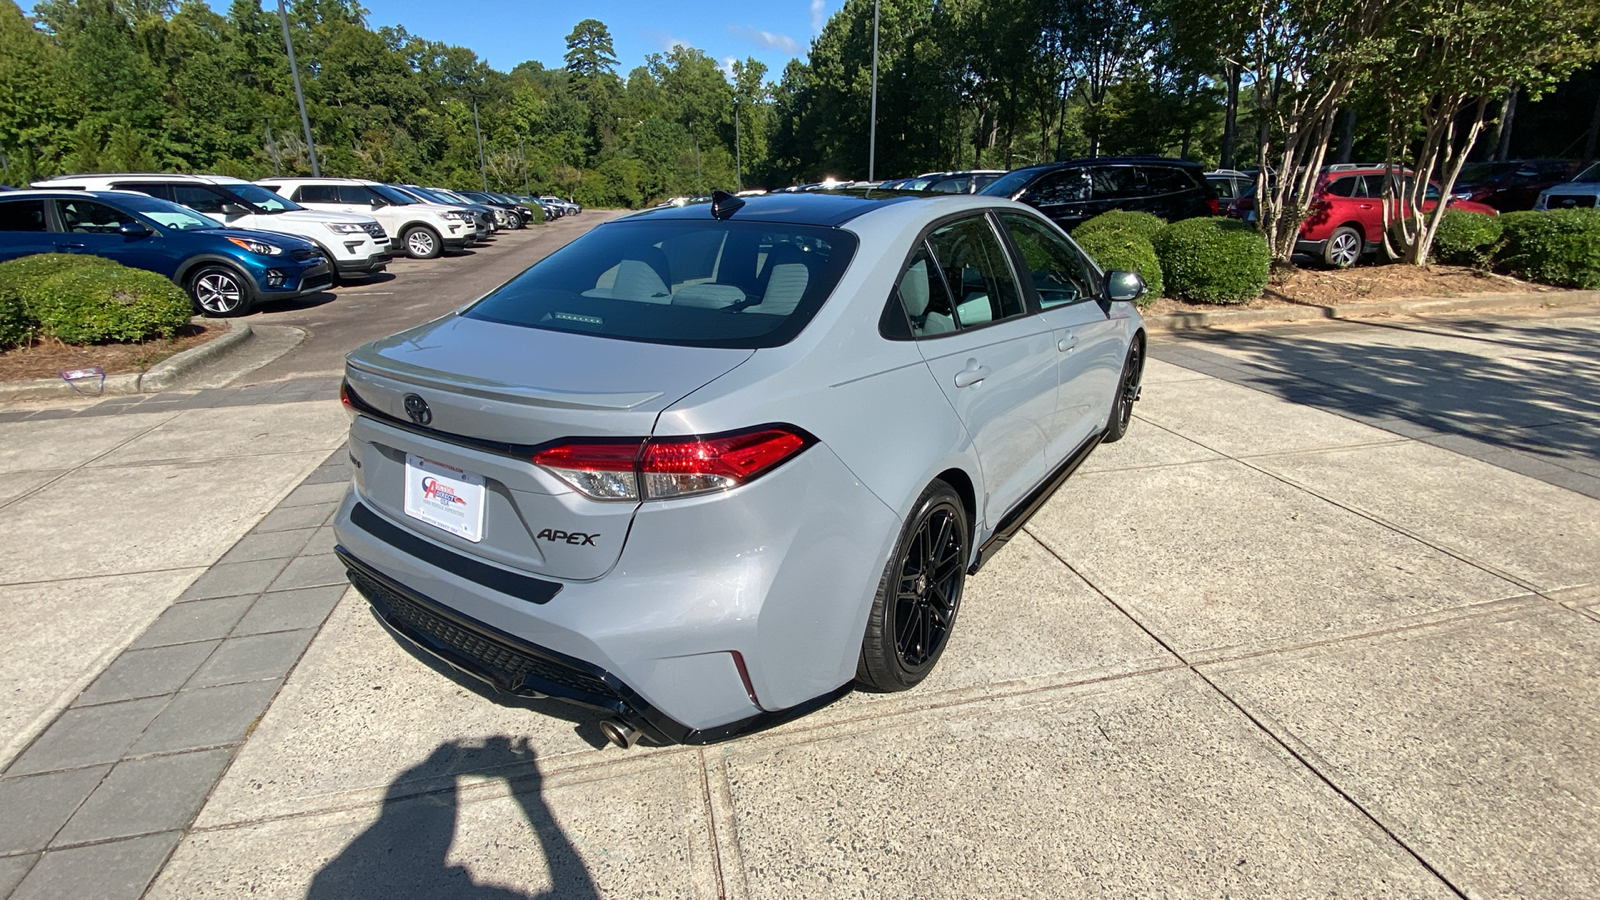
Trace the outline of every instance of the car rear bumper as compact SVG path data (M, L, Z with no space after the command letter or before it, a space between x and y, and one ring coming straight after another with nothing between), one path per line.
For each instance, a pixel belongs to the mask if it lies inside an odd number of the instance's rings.
M541 694L612 712L661 739L691 743L725 739L810 711L846 692L854 677L866 616L900 523L895 515L857 481L825 445L816 445L773 472L728 494L641 504L617 562L605 576L585 581L553 578L502 566L430 536L430 526L378 512L360 491L360 472L334 523L341 554L363 592L384 590L500 646L587 673L589 688L579 693L550 688L551 678L493 669L479 645L447 640L403 619L412 607L379 609L395 629L426 649L504 691Z

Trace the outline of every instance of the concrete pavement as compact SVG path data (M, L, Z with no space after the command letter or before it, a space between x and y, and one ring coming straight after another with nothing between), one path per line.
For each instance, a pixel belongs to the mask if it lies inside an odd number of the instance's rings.
M854 695L790 725L725 746L607 749L592 717L554 702L499 703L404 650L348 591L330 610L302 584L325 582L321 525L340 477L342 418L322 382L280 384L265 395L206 393L211 409L127 411L31 424L1 421L9 499L0 529L0 612L20 650L8 655L7 732L23 745L67 707L144 715L149 693L197 708L220 687L270 701L260 720L203 746L139 726L116 758L45 754L0 776L0 807L78 797L66 814L0 833L0 896L59 896L76 888L104 897L809 897L1114 896L1589 897L1600 881L1600 501L1562 482L1595 462L1593 392L1600 318L1591 314L1266 330L1156 343L1134 429L1122 443L1105 447L970 585L953 643L930 681L906 695ZM309 639L283 669L193 681L225 644L291 633ZM181 517L151 501L192 476L228 503ZM86 509L127 524L95 536L75 524ZM167 652L162 667L106 667L125 654ZM192 681L135 691L176 671ZM137 779L173 787L141 796Z

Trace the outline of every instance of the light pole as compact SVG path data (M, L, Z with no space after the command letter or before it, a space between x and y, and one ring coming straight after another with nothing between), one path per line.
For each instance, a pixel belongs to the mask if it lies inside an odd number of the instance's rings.
M876 108L877 104L878 72L879 54L879 16L881 0L874 0L873 43L872 82L870 112L869 162L868 181L875 181Z
M472 98L475 132L480 163L480 171L484 193L488 192L485 158L481 130L479 126L478 107L475 93Z
M320 170L315 151L295 55L292 42L284 0L278 0L278 11L281 23L301 120L307 145L308 153L313 177L320 177Z

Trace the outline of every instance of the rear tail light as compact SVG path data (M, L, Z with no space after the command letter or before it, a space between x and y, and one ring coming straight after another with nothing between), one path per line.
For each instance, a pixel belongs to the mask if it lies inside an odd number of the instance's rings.
M1219 213L1220 206L1218 198L1214 197L1207 198L1207 203L1211 213L1214 216Z
M814 438L790 426L776 425L709 436L620 441L562 443L536 452L531 460L592 499L610 501L675 498L731 489L754 480L815 443Z

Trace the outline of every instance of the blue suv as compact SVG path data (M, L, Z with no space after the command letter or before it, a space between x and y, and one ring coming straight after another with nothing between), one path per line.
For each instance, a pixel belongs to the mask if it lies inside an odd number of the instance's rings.
M186 290L203 316L220 317L243 315L259 301L294 298L328 288L332 284L331 265L312 242L289 235L220 227L215 221L176 204L137 193L25 190L0 194L0 261L39 253L64 252L96 255L166 276Z

